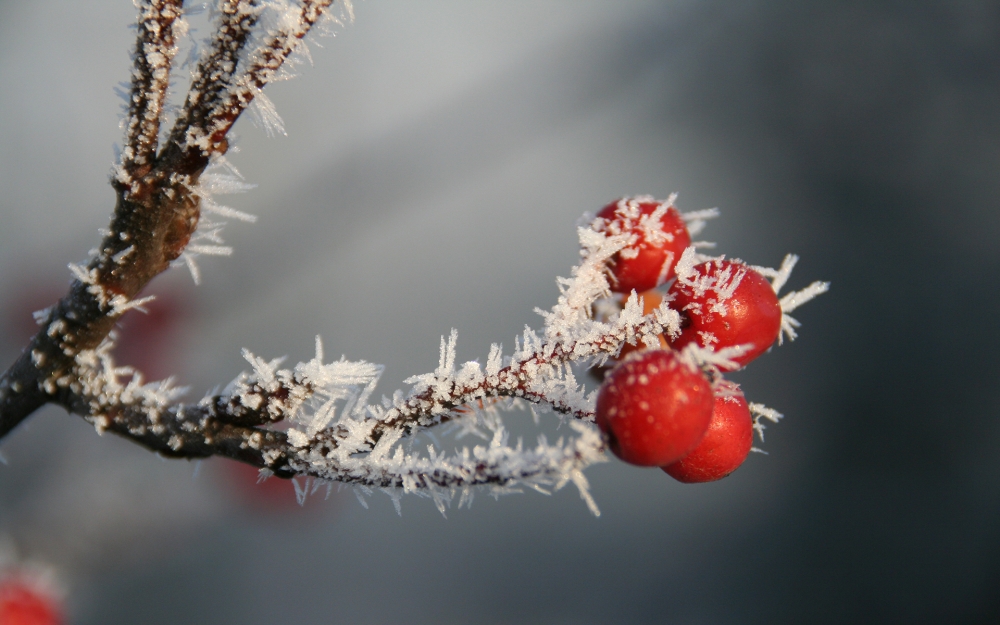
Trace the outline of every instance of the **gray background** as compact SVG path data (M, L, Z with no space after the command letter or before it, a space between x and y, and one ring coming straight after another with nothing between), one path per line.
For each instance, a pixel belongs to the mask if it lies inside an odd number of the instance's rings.
M158 279L152 287L182 318L146 357L200 394L242 370L241 346L268 357L309 358L314 334L324 335L328 353L386 363L382 392L436 365L439 335L459 328L459 359L484 358L491 341L511 342L557 295L554 279L575 263L575 218L624 193L679 194L682 210L719 206L724 214L705 233L727 254L774 266L788 250L804 256L790 287L830 279L833 291L801 311L801 340L774 351L737 376L748 396L788 415L743 469L720 483L694 487L612 461L587 472L604 515L593 519L571 488L549 498L533 493L477 502L442 519L429 501L408 497L400 519L382 495L366 511L347 492L299 508L244 495L222 462L167 462L53 409L39 414L0 444L0 531L28 557L51 563L65 581L74 623L652 623L995 622L1000 616L1000 423L996 392L1000 63L1000 5L994 2L412 2L357 1L357 21L320 43L299 79L269 87L289 135L271 140L245 120L236 125L242 151L231 159L259 189L227 203L260 216L258 224L228 226L231 259L202 259L204 285L195 288L182 268ZM84 260L113 206L108 177L120 108L111 87L128 78L131 2L1 1L0 21L0 355L9 363L20 348L28 312L66 288L66 263Z

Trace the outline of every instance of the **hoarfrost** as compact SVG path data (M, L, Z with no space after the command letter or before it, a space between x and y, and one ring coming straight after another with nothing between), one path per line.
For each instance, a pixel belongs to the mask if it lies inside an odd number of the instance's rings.
M258 127L262 128L267 136L271 138L281 135L287 135L284 127L284 123L277 111L272 101L261 91L257 90L253 97L249 110L253 121Z
M815 281L804 289L787 294L779 300L782 315L778 342L780 346L786 336L790 340L797 338L796 328L800 327L801 323L788 314L795 309L829 290L830 282ZM787 282L793 269L799 260L798 256L793 254L787 254L778 270L766 267L754 266L754 270L771 279L772 288L777 296Z
M245 193L257 186L246 182L238 170L223 155L215 155L198 180L198 184L187 188L199 201L204 214L186 249L174 264L182 263L187 266L195 284L200 284L202 276L195 259L200 255L223 256L231 256L234 250L225 244L220 234L226 223L226 218L251 223L257 222L256 216L219 203L214 198L218 195ZM209 213L221 219L216 221L205 218L204 213Z
M694 236L700 233L707 224L707 220L713 219L719 217L720 213L719 208L711 208L682 213L681 214L682 219L686 222L686 226L690 236Z
M813 299L817 296L829 290L829 283L817 281L811 284L804 289L790 293L783 297L780 301L782 312L781 328L782 334L779 334L779 345L782 341L782 335L787 336L791 341L798 337L796 330L801 324L795 319L787 314L807 302Z
M753 417L753 428L758 434L762 443L764 440L764 431L765 427L761 421L762 418L770 420L773 423L778 423L783 416L781 413L760 403L749 403L748 406Z

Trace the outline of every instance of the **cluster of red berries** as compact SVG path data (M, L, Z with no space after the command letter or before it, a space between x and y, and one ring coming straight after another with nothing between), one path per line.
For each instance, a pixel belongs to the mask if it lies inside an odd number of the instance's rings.
M607 205L598 214L593 227L609 236L627 234L632 242L612 257L607 267L612 292L642 294L645 315L653 312L665 298L681 318L679 335L661 334L658 349L626 344L619 354L616 366L607 373L597 397L596 422L607 438L612 451L623 461L640 466L659 467L683 483L706 482L723 478L741 465L751 450L754 422L747 402L734 384L723 381L720 372L742 367L771 347L780 332L782 312L775 290L762 275L741 261L711 260L687 268L678 276L676 264L692 241L683 219L674 207L648 198L625 198ZM715 350L740 346L744 350L732 359L736 367L717 367L706 372L676 351L691 343ZM669 284L665 294L654 289Z

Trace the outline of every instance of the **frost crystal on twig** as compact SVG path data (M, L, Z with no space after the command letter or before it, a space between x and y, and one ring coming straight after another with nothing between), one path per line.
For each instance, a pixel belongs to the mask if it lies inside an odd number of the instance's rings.
M203 213L197 228L192 235L190 242L175 264L184 264L189 270L196 285L201 283L201 275L195 259L200 255L217 256L230 256L234 250L225 244L220 234L229 219L255 224L257 216L217 203L214 198L219 195L244 193L256 187L256 185L245 182L239 171L222 155L214 155L196 185L187 187L192 196L198 198ZM206 212L217 219L206 218Z
M764 441L764 431L765 427L761 421L762 418L770 420L773 423L778 423L783 416L781 413L760 403L749 403L749 408L754 418L754 428L757 432L762 442Z

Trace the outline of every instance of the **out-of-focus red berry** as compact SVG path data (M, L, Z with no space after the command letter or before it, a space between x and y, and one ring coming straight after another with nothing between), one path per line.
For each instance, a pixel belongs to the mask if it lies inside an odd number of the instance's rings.
M61 606L58 600L37 585L16 575L11 575L0 580L0 625L60 625L65 622Z
M748 405L743 395L740 393L736 395L715 397L712 417L705 435L701 441L690 453L675 463L663 467L664 471L679 481L686 483L700 483L718 480L732 473L744 462L750 451L752 444L753 422Z
M118 338L114 351L116 361L120 364L134 367L145 375L147 379L160 379L172 374L176 369L176 342L184 323L191 314L188 298L177 292L158 293L155 299L143 305L145 311L133 310L126 312L118 323Z
M679 349L692 342L702 346L717 349L739 345L749 345L748 351L733 359L741 368L771 347L778 336L782 313L779 301L770 284L765 278L744 263L726 260L714 260L694 266L692 275L680 276L667 292L674 297L671 306L681 314L681 334L671 342L672 347Z
M607 205L598 212L597 217L604 221L597 221L597 230L613 235L632 232L637 238L635 243L615 254L610 263L611 290L617 292L646 291L664 283L674 276L674 265L690 242L690 236L682 218L677 210L651 198L623 198Z
M712 414L714 400L709 382L700 371L681 361L674 352L663 350L650 350L636 353L622 362L608 374L599 392L596 405L596 423L608 438L611 450L623 461L640 466L663 466L675 462L689 453L705 434Z
M279 510L288 512L293 511L297 512L303 508L298 505L294 486L291 480L273 477L261 481L259 470L255 467L240 462L225 460L222 467L225 472L228 484L234 487L239 498L242 502L251 507L275 511Z

